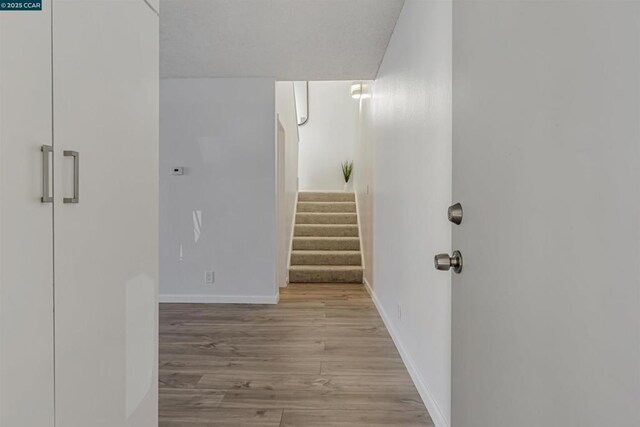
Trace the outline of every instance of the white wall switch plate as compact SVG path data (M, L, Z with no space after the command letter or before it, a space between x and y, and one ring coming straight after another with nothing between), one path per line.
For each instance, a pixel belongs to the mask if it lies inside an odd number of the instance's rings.
M212 271L206 271L205 274L205 284L213 284L215 279L214 272Z

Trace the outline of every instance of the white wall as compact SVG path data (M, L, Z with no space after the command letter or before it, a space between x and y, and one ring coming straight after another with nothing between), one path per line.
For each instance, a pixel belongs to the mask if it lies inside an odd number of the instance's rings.
M276 111L279 121L283 128L284 134L284 141L278 145L278 245L278 283L280 287L286 286L288 279L288 270L298 188L298 145L299 141L296 108L296 98L294 92L293 82L276 82Z
M307 88L308 82L304 81L297 81L293 82L294 88L295 106L296 104L297 123L304 123L308 115L307 92Z
M432 261L434 254L449 251L451 247L451 230L446 213L451 201L452 82L451 69L452 6L450 0L436 1L407 0L372 88L373 99L362 101L362 125L356 158L366 164L355 168L355 182L362 224L364 251L367 264L366 278L373 288L374 299L437 426L449 425L450 413L451 299L449 274L435 271ZM372 255L375 260L372 271L370 267ZM370 188L370 195L365 194L367 184Z
M169 79L161 81L160 172L160 293L162 301L226 302L257 302L272 303L277 301L276 256L275 81L267 78L249 79ZM184 176L170 176L170 169L175 166L186 167ZM204 275L207 270L215 271L215 284L205 284Z
M358 104L359 109L358 132L354 154L353 186L356 197L358 212L358 220L360 224L360 236L364 267L364 278L367 283L373 285L373 264L374 260L373 241L374 236L373 229L373 207L374 195L373 156L374 152L373 125L371 114L371 99L361 98ZM372 94L374 82L367 81L363 83L368 95Z
M344 184L341 168L341 162L354 159L355 147L358 136L358 103L350 96L350 87L353 81L323 81L321 82L310 82L309 91L309 119L307 123L299 128L300 139L299 160L300 190L328 190L339 191L343 190ZM359 167L354 162L354 171Z

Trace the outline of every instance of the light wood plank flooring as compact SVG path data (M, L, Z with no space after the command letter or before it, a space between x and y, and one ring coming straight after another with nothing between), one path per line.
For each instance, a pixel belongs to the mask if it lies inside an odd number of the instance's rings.
M279 305L224 305L162 304L160 310L160 391L159 410L161 427L247 426L316 427L339 426L434 426L371 300L363 285L327 284L293 284L282 291Z

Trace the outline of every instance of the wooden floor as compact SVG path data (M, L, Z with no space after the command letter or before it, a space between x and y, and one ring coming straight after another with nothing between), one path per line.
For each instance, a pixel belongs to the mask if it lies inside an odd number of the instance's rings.
M429 426L433 425L381 319L363 285L325 284L294 284L281 291L281 302L277 305L218 305L162 304L160 310L160 391L159 410L161 427L246 426L291 426L312 427L343 426Z

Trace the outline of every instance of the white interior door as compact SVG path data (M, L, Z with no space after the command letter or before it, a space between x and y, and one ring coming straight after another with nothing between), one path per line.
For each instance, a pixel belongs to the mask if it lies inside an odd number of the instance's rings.
M56 306L56 420L60 427L82 427L157 426L157 323L158 95L158 17L143 0L55 0L53 14L54 74L54 137L56 146L55 258ZM64 150L79 153L78 203L64 203L63 197L72 199L74 194L74 157L64 156Z
M43 2L43 10L36 12L0 12L0 427L53 427L54 390L53 379L53 213L51 203L42 203L43 187L43 160L42 145L52 146L51 109L51 17L50 2Z
M453 229L453 248L463 252L464 272L453 276L452 423L454 427L600 426L637 427L640 422L640 2L605 1L454 1L454 117L453 140L454 200L463 204L464 221Z

